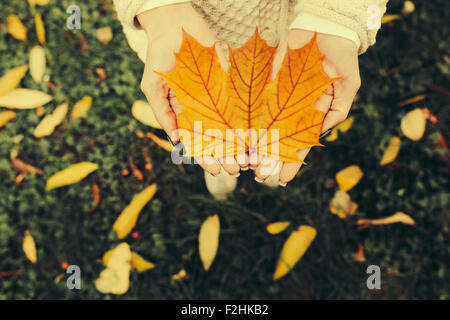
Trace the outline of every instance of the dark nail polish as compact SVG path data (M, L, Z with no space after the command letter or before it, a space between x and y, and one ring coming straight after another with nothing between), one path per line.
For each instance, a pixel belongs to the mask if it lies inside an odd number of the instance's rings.
M329 129L323 133L319 136L319 140L321 140L325 138L331 133L332 129L331 128Z

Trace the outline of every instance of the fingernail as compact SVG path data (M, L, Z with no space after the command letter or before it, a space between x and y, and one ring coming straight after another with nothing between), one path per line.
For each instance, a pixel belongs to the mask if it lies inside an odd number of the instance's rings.
M231 177L235 177L236 178L240 176L240 173L239 173L232 175L230 174Z
M319 136L319 140L320 140L326 137L331 133L332 129L331 128L329 129L323 133Z
M252 170L256 170L257 168L258 167L254 167L250 166L249 168Z
M245 167L241 167L241 171L245 171L249 170L249 166Z
M166 134L166 139L173 145L171 146L175 146L175 145L169 135Z
M280 180L279 185L282 187L286 187L287 185L287 183L282 183Z
M259 183L263 183L265 181L255 176L254 180Z

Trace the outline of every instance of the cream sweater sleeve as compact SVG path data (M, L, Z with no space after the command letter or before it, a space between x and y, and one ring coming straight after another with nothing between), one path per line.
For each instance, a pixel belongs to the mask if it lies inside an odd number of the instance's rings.
M389 0L298 0L297 8L301 8L301 11L333 21L354 31L358 35L360 43L359 50L360 54L365 52L367 48L375 43L377 32L381 25L380 21L386 10L386 5Z
M153 1L145 0L113 0L114 4L120 21L123 27L123 31L131 48L135 51L140 59L145 63L148 41L145 32L139 25L135 15L151 9L162 6L176 3L189 2L185 0L151 0Z

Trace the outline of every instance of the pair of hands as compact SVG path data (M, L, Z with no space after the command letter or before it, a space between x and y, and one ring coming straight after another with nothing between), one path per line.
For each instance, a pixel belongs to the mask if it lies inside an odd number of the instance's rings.
M169 88L164 79L153 71L164 73L172 71L176 66L176 61L173 53L180 49L182 41L182 28L205 46L211 46L218 41L207 24L189 3L179 3L156 8L142 13L138 16L139 22L149 38L145 68L141 83L141 89L152 107L156 118L174 143L178 142L176 115L182 111L182 107L176 97L171 97ZM317 44L321 53L324 54L323 67L325 74L329 77L342 77L326 90L316 103L315 107L319 110L327 113L323 124L322 133L345 120L351 107L354 98L360 86L360 81L358 59L358 49L352 41L340 37L318 33L317 38ZM255 158L245 154L234 157L216 160L210 157L198 162L204 170L214 175L218 174L222 168L231 175L237 175L241 169L249 167L254 169L257 181L264 181L270 174L271 170L276 168L277 162L268 158ZM286 40L280 45L274 60L273 72L275 76L280 67L286 51L287 45L293 49L300 48L309 42L313 36L314 32L298 29L291 29ZM283 163L279 175L279 184L284 186L295 177L302 163ZM223 51L216 45L216 50L222 67L226 70L229 63ZM309 152L310 148L297 151L299 157L302 161Z

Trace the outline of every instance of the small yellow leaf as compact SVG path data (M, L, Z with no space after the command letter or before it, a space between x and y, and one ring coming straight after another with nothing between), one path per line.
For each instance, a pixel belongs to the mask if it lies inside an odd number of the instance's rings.
M36 4L41 6L46 5L48 4L50 0L35 0L35 2Z
M34 7L36 4L36 0L28 0L29 5L32 7Z
M103 27L98 29L97 32L97 38L100 43L105 44L109 43L112 39L113 38L113 34L111 29L108 25L107 27Z
M203 264L204 270L208 271L212 264L216 256L219 244L220 226L220 222L218 214L208 217L203 223L200 229L199 236L199 252L201 260Z
M408 0L406 2L405 0L402 10L402 14L406 15L411 13L414 12L415 8L415 6L413 2Z
M419 95L406 100L399 103L398 106L401 107L421 101L427 98L427 94L421 94L423 95Z
M401 129L404 135L408 138L414 141L420 140L423 136L425 131L426 125L426 120L422 109L417 108L407 113L402 119L401 122Z
M185 269L181 269L177 274L172 275L172 280L178 280L186 278L187 274L186 270Z
M71 119L74 120L86 117L88 112L91 107L92 103L92 99L93 100L91 96L84 96L82 99L75 104L71 114Z
M10 70L1 78L0 79L0 96L2 96L14 90L21 81L25 75L28 70L28 65L23 65L14 68Z
M138 100L136 101L135 101L132 107L132 114L135 119L148 126L158 129L163 129L157 120L151 107L146 101Z
M381 20L381 24L385 24L395 20L397 20L401 18L401 17L402 16L398 15L387 14L383 16Z
M338 137L338 131L336 127L334 128L333 128L329 136L324 139L328 142L336 141Z
M350 117L335 127L335 128L344 133L348 131L352 126L354 122L354 118L352 117Z
M352 165L340 171L336 174L336 180L339 186L340 190L345 191L345 192L351 189L359 182L363 175L363 173L359 166L353 165Z
M129 278L131 266L131 253L129 245L126 243L122 243L109 252L109 258L105 268L100 274L99 278L95 280L95 286L101 293L123 294L127 292L129 287Z
M91 173L98 169L98 165L90 162L82 162L72 165L65 169L54 174L47 180L46 189L49 190L76 183L80 181L86 177Z
M174 150L174 146L168 141L160 138L155 135L154 134L149 132L145 135L152 140L160 147L170 152L171 152Z
M388 146L384 152L384 153L381 160L380 161L380 165L384 166L385 165L394 161L396 158L398 154L400 149L401 141L399 137L393 136L390 141Z
M402 212L398 212L393 215L385 218L375 219L361 219L357 221L357 225L361 228L364 228L369 226L378 225L383 225L395 223L401 223L411 225L415 225L415 221L408 215Z
M34 46L30 51L30 73L33 79L36 83L41 83L46 70L46 57L44 49L40 46Z
M46 42L45 27L42 19L42 15L40 14L36 14L35 17L35 24L36 32L38 39L41 44L45 44Z
M0 128L1 128L7 124L10 121L16 118L16 116L15 112L11 111L2 111L4 112L0 112Z
M338 190L335 194L333 198L330 203L330 211L342 219L344 219L350 216L354 215L358 208L358 205L354 202L352 201L350 196L345 192L340 190Z
M152 199L155 194L157 190L157 184L152 184L139 193L122 212L113 225L113 229L116 233L119 239L121 239L128 235L131 230L133 229L136 224L139 215L145 205Z
M0 97L0 106L13 109L33 109L46 104L51 101L53 97L45 93L40 91L22 88L18 88Z
M30 230L25 230L25 235L23 239L23 250L25 254L29 261L33 262L31 263L36 263L37 259L37 255L35 242L29 231Z
M139 272L142 272L151 269L155 268L155 264L151 263L146 260L141 256L138 254L134 252L132 252L131 255L131 267L135 269Z
M316 232L315 228L305 225L301 225L297 230L293 231L289 237L284 244L279 258L277 264L276 269L273 276L273 280L276 280L284 276L293 269L296 264L302 257L316 236Z
M21 21L18 16L14 14L10 14L7 18L7 29L9 34L15 38L22 41L26 41L27 39L27 32L26 28Z
M278 234L282 232L291 225L291 222L287 221L285 222L277 222L269 224L266 228L269 233L274 235Z
M57 126L62 123L65 118L68 111L68 103L64 103L58 106L57 106L55 110L50 114L45 117L39 124L36 128L34 132L34 137L39 138L51 135L54 131Z
M350 117L332 129L331 134L326 138L324 139L328 142L331 142L337 140L338 136L338 131L340 131L343 133L347 132L352 126L354 121L354 117Z

